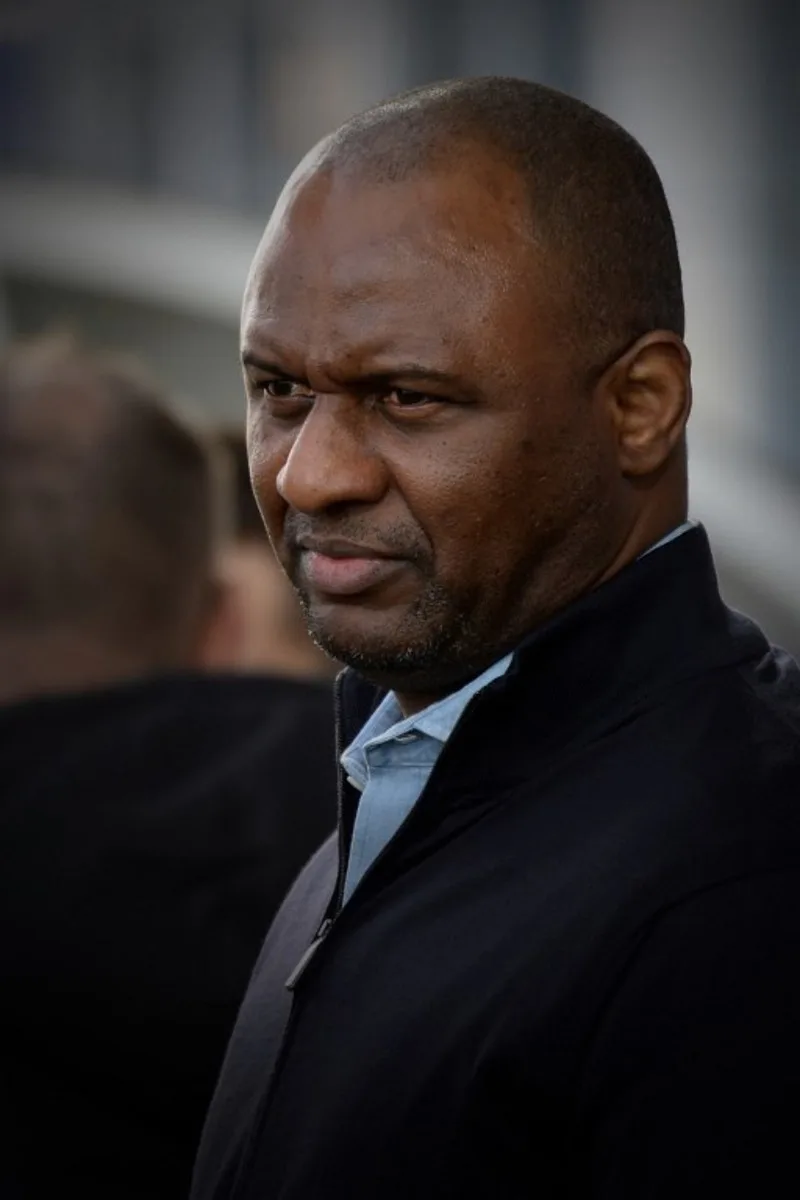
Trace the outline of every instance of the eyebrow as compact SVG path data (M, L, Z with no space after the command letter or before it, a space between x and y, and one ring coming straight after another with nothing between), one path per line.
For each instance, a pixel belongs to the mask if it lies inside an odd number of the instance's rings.
M241 356L241 362L244 367L251 367L269 374L275 375L284 378L294 378L279 365L272 361L262 358L251 351L244 351Z
M458 378L449 373L414 362L402 362L387 368L365 372L349 381L360 387L381 383L400 378L406 380L415 380L440 383L444 386L463 386ZM244 351L241 358L243 366L252 368L277 377L299 382L308 382L287 371L277 363L264 358L251 351Z

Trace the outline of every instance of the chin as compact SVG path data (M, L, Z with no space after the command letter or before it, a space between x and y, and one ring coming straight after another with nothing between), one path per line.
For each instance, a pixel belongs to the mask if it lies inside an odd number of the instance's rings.
M425 665L419 660L424 657L416 646L397 645L386 639L376 639L348 637L312 626L310 632L315 644L329 656L360 673L372 681L387 686Z
M406 611L390 621L386 612L374 612L364 620L364 610L343 612L312 608L306 612L312 638L327 655L356 671L371 683L388 690L403 692L427 692L456 685L472 676L476 656L465 643L461 623L444 625L420 620L419 615Z

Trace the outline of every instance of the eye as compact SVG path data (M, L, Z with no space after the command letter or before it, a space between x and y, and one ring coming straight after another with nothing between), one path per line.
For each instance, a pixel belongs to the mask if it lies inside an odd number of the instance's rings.
M274 377L270 379L253 380L251 396L254 403L258 405L264 415L276 420L293 421L304 419L312 407L316 397L314 392L305 383L285 377Z
M437 404L441 404L445 402L442 398L411 390L396 388L386 394L383 402L386 407L396 410L403 410L418 409Z
M256 385L257 389L267 397L275 399L314 399L314 393L305 385L287 378L278 378L265 381Z

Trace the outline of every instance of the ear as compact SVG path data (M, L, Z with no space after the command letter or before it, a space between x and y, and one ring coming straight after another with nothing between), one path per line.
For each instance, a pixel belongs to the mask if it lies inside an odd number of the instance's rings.
M691 362L689 353L680 337L668 331L654 331L642 337L610 367L598 384L606 393L605 397L616 431L620 469L625 477L636 478L650 475L661 469L683 437L691 406Z

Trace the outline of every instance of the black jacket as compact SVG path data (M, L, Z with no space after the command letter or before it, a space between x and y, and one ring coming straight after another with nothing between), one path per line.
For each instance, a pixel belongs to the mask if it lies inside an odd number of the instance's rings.
M91 1200L177 1200L187 1195L197 1142L230 1030L268 923L295 874L336 821L331 687L264 677L193 677L187 675L0 708L0 1197L4 1200L49 1200L68 1195Z
M793 1195L800 1189L797 1131L800 1114L800 670L750 623L722 606L705 533L698 528L630 567L551 621L520 648L510 672L472 700L445 748L416 809L341 910L333 898L332 924L295 984L291 1017L274 1074L269 1071L288 974L334 886L334 845L322 849L296 885L269 934L240 1015L205 1131L195 1175L194 1200L522 1200L674 1200ZM350 676L343 688L344 739L362 724L375 696ZM342 836L346 845L357 797L343 789Z

